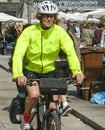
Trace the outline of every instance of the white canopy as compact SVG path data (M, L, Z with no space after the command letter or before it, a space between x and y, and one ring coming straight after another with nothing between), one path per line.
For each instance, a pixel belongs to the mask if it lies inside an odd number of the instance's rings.
M84 16L88 16L87 17L90 15L94 17L92 18L99 18L103 16L105 16L105 9L99 9L92 11L81 14Z
M87 21L97 23L101 22L100 21L100 20L95 18L88 18Z
M102 15L102 13L96 14L95 15L96 17L97 16L97 18L95 17L94 18L94 14L93 16L92 14L93 14L92 10L91 12L83 13L77 13L79 12L74 13L70 13L66 14L66 18L68 21L68 19L72 21L81 21L79 22L85 21L97 23L101 20L98 19L99 14L100 15ZM89 14L90 16L91 14L92 16L92 18L89 18Z
M85 16L84 17L81 13L75 12L77 13L68 13L66 16L67 20L70 19L73 21L84 21L88 18Z
M5 13L2 13L1 11L0 16L0 20L1 22L12 21L21 21L19 18L9 15Z

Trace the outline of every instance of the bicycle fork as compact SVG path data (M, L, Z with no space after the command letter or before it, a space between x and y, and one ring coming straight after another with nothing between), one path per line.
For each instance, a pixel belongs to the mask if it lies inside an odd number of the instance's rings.
M47 130L47 125L46 120L47 116L46 109L46 102L44 100L43 105L43 119L42 126L42 130Z

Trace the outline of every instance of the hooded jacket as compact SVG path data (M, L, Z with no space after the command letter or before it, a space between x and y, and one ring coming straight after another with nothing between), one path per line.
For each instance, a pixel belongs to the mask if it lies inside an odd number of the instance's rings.
M80 63L77 57L72 40L65 30L61 27L55 24L52 25L50 29L44 30L42 29L40 23L38 23L38 24L27 27L22 33L18 39L16 45L14 52L13 59L13 66L12 68L13 78L17 78L19 76L23 76L23 68L25 68L34 72L39 73L45 74L54 70L55 70L55 62L58 58L58 55L61 48L65 53L66 53L69 65L69 67L74 75L77 74L82 74ZM24 62L23 64L23 60L24 58Z

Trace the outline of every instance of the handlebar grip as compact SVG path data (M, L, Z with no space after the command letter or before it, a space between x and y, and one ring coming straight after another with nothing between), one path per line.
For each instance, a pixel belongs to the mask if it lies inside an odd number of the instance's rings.
M12 79L12 82L16 82L18 80L16 79Z

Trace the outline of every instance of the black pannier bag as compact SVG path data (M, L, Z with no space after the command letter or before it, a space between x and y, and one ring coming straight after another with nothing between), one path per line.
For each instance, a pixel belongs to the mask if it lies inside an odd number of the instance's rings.
M25 100L25 98L21 98L18 94L17 96L13 98L10 105L9 116L10 119L12 123L19 124L20 124L20 114L24 112Z
M66 79L60 78L41 78L40 81L40 90L42 95L54 94L53 95L55 94L58 95L65 95L67 92L68 87L67 84Z

